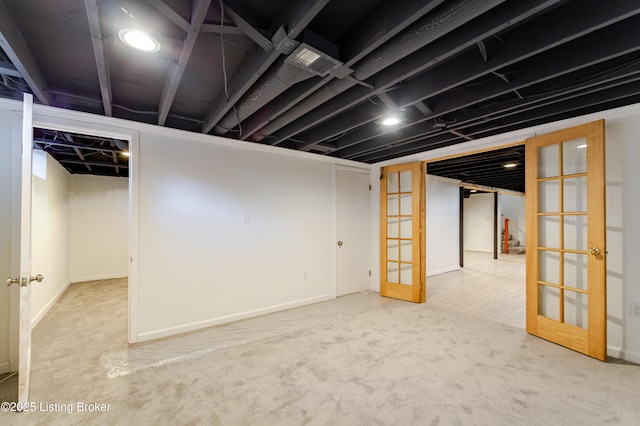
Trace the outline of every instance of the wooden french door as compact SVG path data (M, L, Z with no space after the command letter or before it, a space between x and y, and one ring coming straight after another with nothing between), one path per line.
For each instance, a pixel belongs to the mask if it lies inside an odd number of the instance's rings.
M425 240L424 236L425 190L426 171L422 162L389 166L382 168L381 189L381 296L421 303L425 302Z
M606 286L605 159L604 122L602 120L526 140L527 250L527 332L537 336L601 360L606 360Z

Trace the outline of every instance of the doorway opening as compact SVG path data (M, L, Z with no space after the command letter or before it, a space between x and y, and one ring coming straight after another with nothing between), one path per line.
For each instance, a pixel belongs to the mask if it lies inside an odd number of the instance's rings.
M459 214L457 225L448 231L458 244L459 267L430 274L427 283L427 303L477 317L507 324L522 329L526 328L526 257L524 247L526 238L524 142L489 149L429 160L426 165L428 178L435 176L438 180L446 179L450 182L448 190L459 204L455 213ZM428 183L427 211L431 211L429 198L443 194L429 189ZM434 227L428 224L427 238ZM434 270L427 262L427 271ZM505 224L510 227L505 235ZM433 251L428 249L429 257Z

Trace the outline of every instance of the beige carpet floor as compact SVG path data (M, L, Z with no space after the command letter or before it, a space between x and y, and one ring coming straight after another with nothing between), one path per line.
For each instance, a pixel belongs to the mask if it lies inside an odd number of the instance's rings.
M351 295L327 302L134 347L126 345L126 280L73 284L34 331L31 401L39 405L37 413L0 413L0 424L33 425L105 424L216 425L592 425L640 425L640 366L614 362L600 362L531 336L522 329L425 304L420 305L380 298L376 293ZM77 402L108 404L108 412L77 412ZM5 396L11 380L2 384ZM111 374L116 363L121 374Z

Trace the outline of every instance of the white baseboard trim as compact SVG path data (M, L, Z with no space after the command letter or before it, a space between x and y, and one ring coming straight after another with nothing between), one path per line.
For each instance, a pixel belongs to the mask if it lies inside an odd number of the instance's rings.
M621 350L621 356L620 358L626 361L631 362L636 364L640 364L640 353L636 352L628 351Z
M460 266L455 266L453 267L445 268L434 271L428 272L426 276L428 277L437 275L449 272L461 270Z
M623 351L620 347L617 347L607 346L607 356L618 359L622 359L622 355Z
M67 289L71 283L70 280L64 287L60 289L44 308L38 313L34 316L32 316L32 322L31 327L34 328L47 313L62 295Z
M93 276L73 277L71 280L72 283L74 283L92 281L109 279L122 278L128 277L128 273L120 273L118 274L95 275Z
M335 299L335 294L328 294L326 295L273 306L211 319L192 323L138 334L138 338L137 342L142 342L170 336L209 327L228 323L276 312L321 302Z
M10 366L9 361L3 361L5 362L0 362L0 375L8 373L10 371L9 364Z

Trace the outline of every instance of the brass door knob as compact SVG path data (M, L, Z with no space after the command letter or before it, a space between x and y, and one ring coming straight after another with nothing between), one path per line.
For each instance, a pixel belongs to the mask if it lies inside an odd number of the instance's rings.
M338 241L338 243L337 243L340 248L342 247L343 243L342 241Z
M597 247L590 247L588 250L589 254L596 256L600 254L601 252L599 248Z

